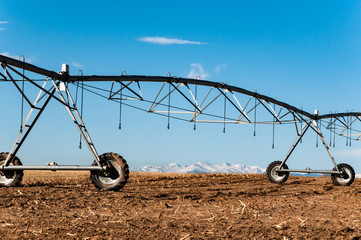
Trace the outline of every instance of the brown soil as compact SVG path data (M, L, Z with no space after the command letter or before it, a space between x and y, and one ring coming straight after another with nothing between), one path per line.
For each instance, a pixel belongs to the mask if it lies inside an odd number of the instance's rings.
M91 184L88 172L39 172L25 171L24 179L21 187L0 189L0 239L7 239L214 239L359 239L361 235L361 216L360 211L361 179L357 179L350 187L339 187L332 184L330 178L291 177L283 186L269 183L264 175L224 174L173 174L131 173L129 183L119 192L111 192L99 191Z

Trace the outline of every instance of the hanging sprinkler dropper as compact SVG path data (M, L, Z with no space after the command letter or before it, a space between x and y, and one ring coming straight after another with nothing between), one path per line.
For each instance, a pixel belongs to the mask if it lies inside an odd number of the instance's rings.
M22 54L20 57L19 55L19 62L22 58L23 66L23 72L22 85L22 89L21 89L23 93L25 92L24 79L25 81L24 75L25 77L25 66L24 68L25 62L25 58ZM20 133L22 133L23 129L23 120L24 116L23 118L24 112L24 95L22 96L21 107L21 120Z
M195 112L194 125L193 130L196 131L196 121L197 113L197 109L195 106ZM197 96L198 92L198 88L197 86L199 85L195 85L195 100L197 105ZM199 75L195 78L198 80L201 80L201 77Z
M121 127L122 123L122 108L123 92L122 94L123 88L121 84L120 85L119 100L119 120L118 129L121 130L122 126ZM121 76L126 76L127 74L126 70L123 70L121 74ZM120 81L119 82L120 84Z
M168 131L170 128L170 102L171 104L170 100L171 101L170 97L171 93L171 82L169 79L168 86L168 113L167 118L168 122L167 127ZM171 77L171 75L168 71L167 75L170 79Z
M254 113L254 131L253 136L256 136L256 118L257 114L256 116L257 105L256 102L257 104L256 100L256 96L254 97L255 99L254 104L255 102ZM254 92L257 93L257 91L255 88Z
M226 131L226 106L227 100L226 93L227 95L227 91L225 88L224 93L224 114L223 118L224 120L223 133L227 132ZM228 84L227 82L226 84Z
M81 118L83 117L83 113L84 91L84 83L85 82L81 81L81 112L80 114ZM80 134L79 147L79 149L82 149L82 134ZM79 69L77 73L78 76L83 76L83 71ZM79 85L80 84L76 85L79 86ZM77 90L78 92L78 89ZM76 100L77 102L77 99Z
M316 148L318 148L318 133L316 133ZM319 115L319 110L317 109L314 110L314 115L317 115L315 116ZM319 126L318 121L317 119L315 122L314 120L315 123L315 125L318 129L318 124Z

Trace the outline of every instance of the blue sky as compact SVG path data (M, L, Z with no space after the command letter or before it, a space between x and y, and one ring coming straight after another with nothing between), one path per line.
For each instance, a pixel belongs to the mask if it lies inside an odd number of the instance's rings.
M361 3L357 1L223 1L112 1L97 2L83 1L0 1L0 53L15 57L22 55L33 64L49 69L59 71L62 63L69 63L71 75L81 68L85 75L116 75L126 70L128 74L151 75L165 75L168 71L174 76L191 77L197 75L212 81L224 82L247 89L257 91L311 112L316 108L323 114L332 111L360 110L359 94L361 70ZM173 162L189 164L199 161L240 163L265 167L272 161L282 159L295 136L293 128L277 126L276 137L276 149L271 149L271 128L260 126L256 137L252 136L252 126L230 126L224 135L220 125L200 125L194 133L192 124L173 121L170 131L166 129L166 119L125 108L122 131L117 130L117 105L101 101L90 95L86 95L85 120L99 152L115 151L124 156L132 168L147 165L161 165ZM23 162L40 164L52 161L68 164L72 162L86 164L92 161L87 149L77 150L78 134L65 110L55 102L51 104L19 154ZM20 97L12 85L2 84L0 90L0 106L7 115L0 120L1 139L0 144L1 151L8 151L16 136L19 125ZM319 169L332 167L324 149L315 148L315 136L311 132L289 162L289 166L299 168L310 167ZM334 152L337 162L348 162L361 174L361 145L357 142L346 148L344 139L339 139Z

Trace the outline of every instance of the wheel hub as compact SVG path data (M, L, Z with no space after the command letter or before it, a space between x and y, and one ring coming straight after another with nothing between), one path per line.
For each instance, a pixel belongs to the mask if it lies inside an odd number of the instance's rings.
M348 173L344 170L342 168L340 176L341 177L345 179L348 179L350 177Z

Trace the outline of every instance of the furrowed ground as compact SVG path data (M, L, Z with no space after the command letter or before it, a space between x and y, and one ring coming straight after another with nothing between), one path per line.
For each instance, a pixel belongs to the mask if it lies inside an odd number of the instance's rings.
M7 239L215 239L359 239L361 235L361 179L357 179L350 187L339 187L332 184L330 178L324 177L317 178L292 176L284 185L269 184L265 175L239 174L167 174L131 172L128 184L119 192L98 191L92 184L89 178L89 172L45 172L25 171L24 179L20 188L0 188L0 239Z

